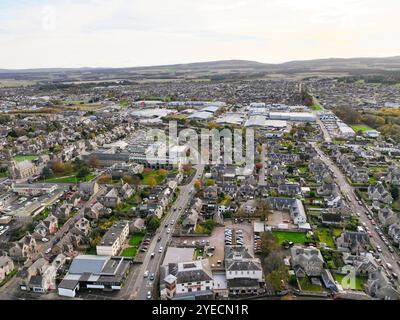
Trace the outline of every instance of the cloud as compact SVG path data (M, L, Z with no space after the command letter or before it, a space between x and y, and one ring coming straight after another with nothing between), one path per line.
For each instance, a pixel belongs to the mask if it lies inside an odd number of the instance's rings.
M226 59L245 59L266 62L282 62L288 60L318 58L336 56L341 57L383 55L398 55L400 51L400 42L393 39L398 39L400 3L396 0L337 0L333 2L310 0L201 0L112 0L89 0L85 1L71 0L33 0L17 1L3 0L0 4L0 68L100 66L124 66L145 65ZM367 42L368 35L379 40L379 46L375 47Z

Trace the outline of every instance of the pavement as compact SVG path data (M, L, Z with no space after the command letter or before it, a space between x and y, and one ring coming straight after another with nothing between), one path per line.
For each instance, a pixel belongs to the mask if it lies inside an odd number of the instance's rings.
M195 180L200 178L203 175L204 167L203 163L196 166L197 172L189 184L180 187L180 193L176 201L171 210L163 220L160 226L156 232L148 248L148 250L139 269L138 277L133 285L130 285L131 291L128 299L143 300L147 299L147 294L150 290L153 300L157 295L157 284L160 266L164 256L166 248L170 241L174 227L191 199L193 195L194 185ZM144 278L143 275L146 270L150 273L154 273L155 277L154 281L150 281L149 278ZM156 254L152 259L151 255L153 252ZM157 239L160 237L162 238L158 243ZM162 252L158 251L162 248ZM166 231L170 229L169 233Z
M378 234L375 229L375 227L368 218L367 215L370 214L369 210L365 206L358 203L358 199L355 193L354 188L350 185L345 176L332 160L315 144L317 143L311 142L318 154L321 159L328 167L332 169L335 176L335 180L345 198L350 198L349 205L353 213L360 213L359 219L360 223L365 224L369 229L372 235L370 238L371 244L376 248L378 244L381 247L382 251L380 254L383 264L383 268L390 273L394 272L400 275L400 269L396 262L400 260L398 253L397 252L391 253L389 250L387 245L383 242ZM386 263L392 264L393 270L389 270L386 265Z

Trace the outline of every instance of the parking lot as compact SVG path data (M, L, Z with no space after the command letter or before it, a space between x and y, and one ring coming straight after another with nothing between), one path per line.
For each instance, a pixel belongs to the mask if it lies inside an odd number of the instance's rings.
M285 211L280 211L274 210L271 215L268 216L268 225L274 227L276 227L280 224L284 224L288 225L288 229L295 229L298 227L297 226L293 224L290 215L290 213Z
M205 244L215 248L213 256L209 257L210 263L216 267L219 259L223 264L224 257L225 235L225 229L228 228L234 230L242 230L243 245L247 246L249 248L249 252L252 254L254 253L253 242L253 224L246 221L234 223L234 221L226 220L224 227L215 227L211 235L207 237L180 237L174 239L174 245L183 245L192 246L193 242L199 244Z

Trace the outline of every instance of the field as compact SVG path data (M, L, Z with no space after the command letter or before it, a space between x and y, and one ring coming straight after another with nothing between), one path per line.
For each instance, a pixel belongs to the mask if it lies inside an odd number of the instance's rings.
M344 289L363 290L363 286L367 281L367 277L356 276L355 283L355 287L351 288L351 283L348 282L350 281L345 281L344 284L342 284L343 278L346 276L342 274L335 274L335 279L338 283L342 285L343 289Z
M369 130L373 130L372 128L366 125L351 125L351 128L356 132L360 131L364 132Z
M15 161L20 162L27 160L34 160L38 158L38 156L34 155L18 155L20 156L15 156L14 159Z
M303 232L298 232L280 231L273 231L274 236L275 236L280 244L286 240L290 242L297 243L305 243L306 239L306 234Z

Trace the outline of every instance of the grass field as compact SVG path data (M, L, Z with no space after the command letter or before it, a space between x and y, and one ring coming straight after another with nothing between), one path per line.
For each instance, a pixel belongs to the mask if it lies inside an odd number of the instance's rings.
M144 237L144 234L142 233L134 233L129 241L129 245L134 246L138 246L140 244Z
M297 243L304 243L306 240L306 234L303 232L298 232L280 231L273 231L274 236L275 236L280 244L286 240L290 242Z
M15 161L19 162L27 160L34 160L38 158L38 156L34 155L18 155L20 156L15 156L14 159Z
M351 128L356 132L360 131L364 132L369 130L373 130L372 128L366 125L351 125Z
M343 278L344 280L345 275L341 274L335 274L335 279L338 283L342 285L343 289L347 289L358 290L362 291L363 290L363 286L367 281L367 277L356 276L355 281L354 287L352 287L352 284L347 280L348 281L345 280L342 284Z
M129 247L125 249L124 249L122 253L121 252L121 256L128 257L132 257L136 256L137 250L137 248L133 247Z

